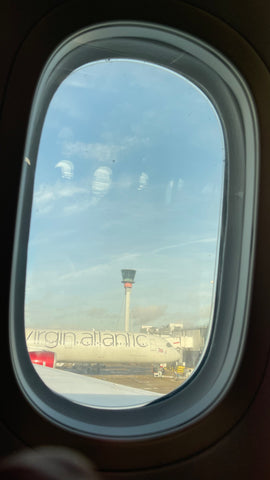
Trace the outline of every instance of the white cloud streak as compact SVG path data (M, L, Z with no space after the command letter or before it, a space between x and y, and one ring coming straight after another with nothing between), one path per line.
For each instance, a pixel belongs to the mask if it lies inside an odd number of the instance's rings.
M139 185L138 189L139 191L145 189L147 186L149 178L148 174L144 172L142 172L139 179Z
M125 149L125 147L121 145L110 144L96 143L70 142L67 142L63 144L63 155L70 157L77 157L85 159L94 159L100 162L106 163L111 162L116 159L119 153Z
M93 194L97 199L103 197L109 191L111 184L111 179L112 171L109 167L103 166L101 167L100 167L94 172L94 176L92 184L92 190Z
M190 245L208 243L215 243L217 242L217 238L215 237L212 237L208 238L193 240L185 242L182 242L177 244L169 245L153 250L152 254L157 254L163 251L164 251L177 248L185 247Z
M108 141L91 143L92 142L87 143L78 141L74 142L70 141L63 136L62 151L62 155L69 157L74 157L89 160L89 159L96 160L103 163L108 163L115 162L118 158L120 153L127 150L132 149L137 146L141 145L145 145L149 143L149 138L145 137L137 136L126 136L121 139L121 143L116 143Z
M89 194L89 189L73 184L69 184L61 185L59 182L53 185L41 184L36 192L35 191L33 205L36 210L38 214L43 214L47 213L52 210L55 201L65 198L73 198L79 195Z
M55 168L60 168L62 177L66 179L73 179L74 169L73 163L67 160L62 160L55 165Z

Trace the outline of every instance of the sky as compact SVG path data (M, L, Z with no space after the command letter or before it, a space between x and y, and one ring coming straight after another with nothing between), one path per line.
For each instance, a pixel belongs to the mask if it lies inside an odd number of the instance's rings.
M215 271L219 240L220 210L223 186L225 155L222 128L217 113L204 93L191 82L173 71L144 62L114 59L84 65L67 76L55 93L48 108L41 136L37 160L29 241L25 301L25 326L41 328L108 329L121 331L124 327L124 288L121 282L121 269L131 268L136 270L135 283L132 289L130 312L131 330L139 330L141 325L161 326L170 323L182 323L187 327L206 326L211 317L211 307L215 291Z

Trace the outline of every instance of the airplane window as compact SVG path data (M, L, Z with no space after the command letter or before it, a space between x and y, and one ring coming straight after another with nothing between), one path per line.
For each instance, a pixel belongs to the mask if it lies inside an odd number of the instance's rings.
M114 22L92 26L65 39L44 61L44 66L35 88L25 144L13 255L9 324L10 354L19 387L30 405L48 420L65 429L110 438L134 438L181 429L208 412L221 400L238 368L247 334L256 226L259 152L258 122L253 97L243 77L222 53L191 35L164 26L137 22Z
M37 155L28 247L25 298L25 331L27 347L33 364L45 385L77 403L102 408L118 408L143 405L161 397L184 384L195 372L203 357L211 329L216 289L216 279L220 242L220 229L224 182L225 145L221 121L212 102L203 90L185 76L172 69L153 62L115 56L84 63L65 76L54 91L48 106L42 129ZM30 169L32 159L27 157L26 163Z

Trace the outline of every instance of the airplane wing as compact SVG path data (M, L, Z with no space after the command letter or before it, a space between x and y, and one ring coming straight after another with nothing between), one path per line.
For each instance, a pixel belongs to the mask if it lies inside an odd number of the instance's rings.
M162 394L126 386L66 371L39 365L33 365L39 376L48 388L74 402L83 405L98 408L107 408L111 409L128 408L142 406L151 402L163 396Z

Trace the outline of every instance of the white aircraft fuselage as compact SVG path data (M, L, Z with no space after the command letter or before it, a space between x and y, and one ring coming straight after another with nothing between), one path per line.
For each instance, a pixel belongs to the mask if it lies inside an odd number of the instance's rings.
M76 330L44 329L35 329L27 328L25 331L28 351L42 350L54 352L56 361L61 362L116 363L170 363L178 361L180 357L179 353L163 336L140 333L87 330L88 331Z

